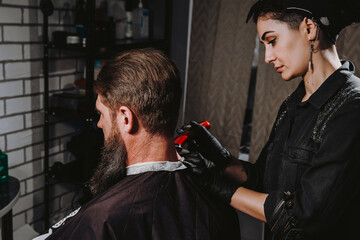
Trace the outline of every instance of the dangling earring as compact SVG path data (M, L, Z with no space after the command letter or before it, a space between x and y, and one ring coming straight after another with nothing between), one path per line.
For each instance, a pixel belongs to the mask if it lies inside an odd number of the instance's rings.
M314 42L316 42L318 40L319 32L319 26L320 25L316 24L317 28L316 29L316 36L315 41L312 41L310 44L310 54L308 66L308 71L314 72L313 71L312 56L312 55L314 51Z
M308 65L308 70L309 72L312 71L312 56L314 49L314 44L312 43L310 43L310 55Z

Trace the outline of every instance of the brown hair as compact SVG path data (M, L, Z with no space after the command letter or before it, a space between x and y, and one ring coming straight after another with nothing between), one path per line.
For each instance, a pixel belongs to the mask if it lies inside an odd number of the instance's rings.
M178 69L173 62L160 51L150 48L144 49L136 49L124 52L107 62L103 67L94 83L97 93L101 95L104 101L104 104L112 110L113 114L117 113L120 106L124 105L130 108L141 121L146 130L153 134L163 134L168 136L172 136L176 126L180 106L181 96L181 83Z

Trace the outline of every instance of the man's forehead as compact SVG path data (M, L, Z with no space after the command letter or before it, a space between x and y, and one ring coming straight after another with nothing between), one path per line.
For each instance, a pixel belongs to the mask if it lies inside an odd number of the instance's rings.
M98 95L97 97L96 104L96 108L101 107L105 107L105 105L103 103L101 95Z

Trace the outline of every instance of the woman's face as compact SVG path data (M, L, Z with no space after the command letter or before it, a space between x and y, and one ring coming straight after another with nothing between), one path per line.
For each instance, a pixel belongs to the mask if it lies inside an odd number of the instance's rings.
M303 75L307 72L309 59L310 45L305 33L303 33L299 30L290 29L286 23L268 18L264 17L260 17L257 22L257 28L260 41L265 45L265 62L274 64L274 67L277 72L281 73L281 77L285 80L289 80Z

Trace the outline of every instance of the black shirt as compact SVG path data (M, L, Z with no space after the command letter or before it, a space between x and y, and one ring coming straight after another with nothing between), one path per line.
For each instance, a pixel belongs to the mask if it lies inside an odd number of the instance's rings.
M301 102L305 92L303 80L298 87L285 101L281 106L271 134L255 165L248 167L248 185L257 190L269 193L264 206L268 230L268 237L284 239L353 239L358 237L356 226L360 226L359 215L360 177L360 81L353 73L352 63L346 62L333 73L311 96L307 101ZM352 235L354 231L357 235Z

